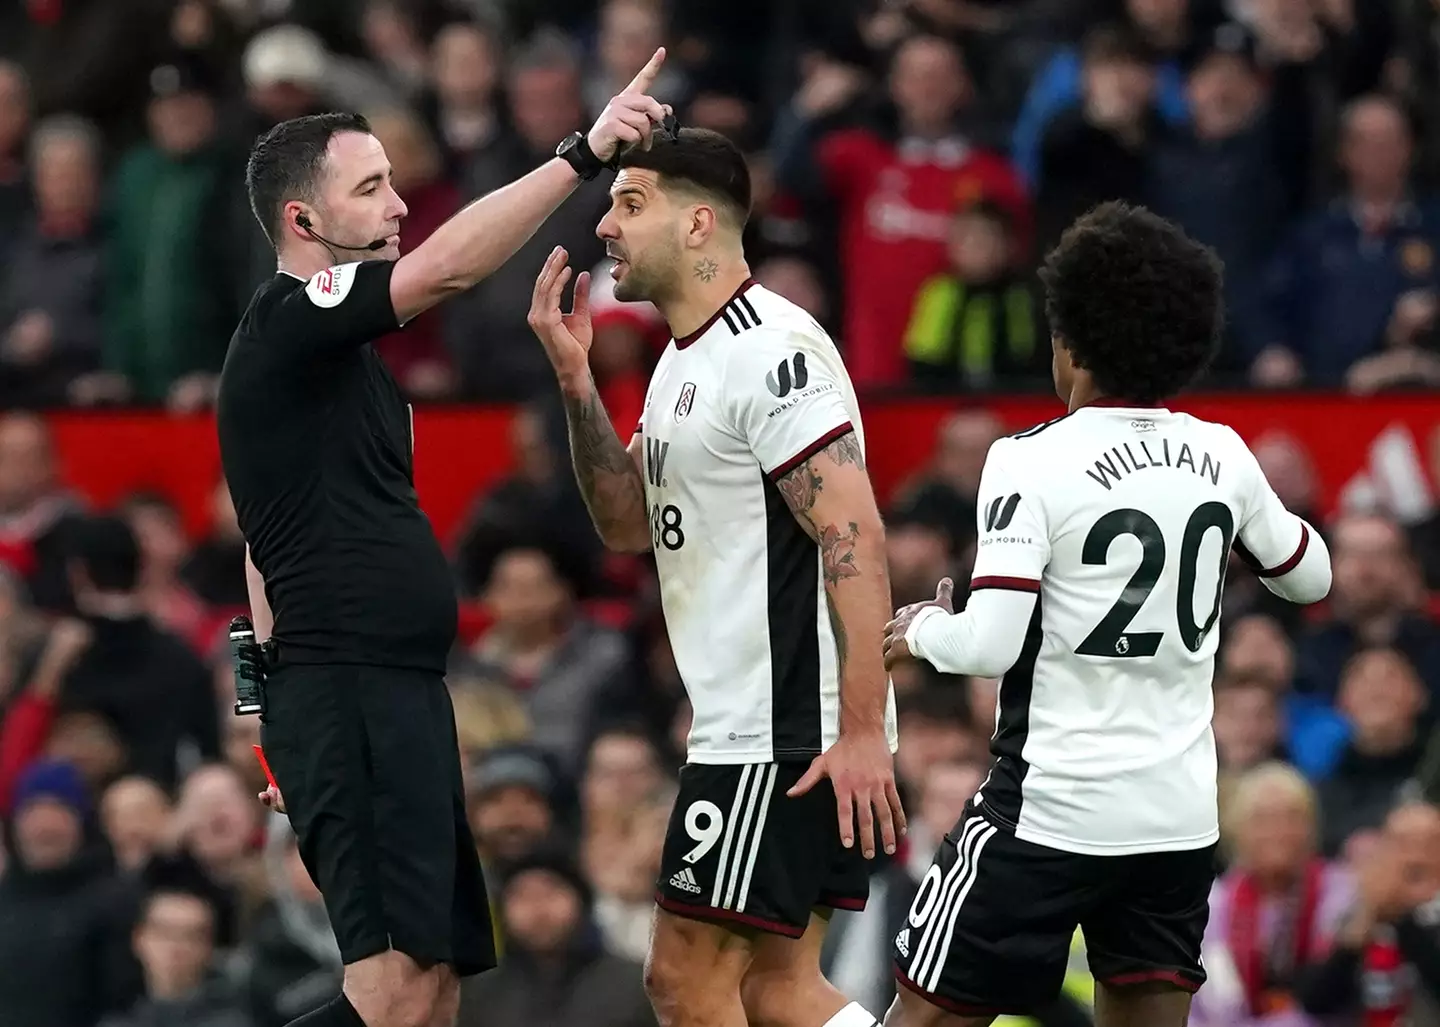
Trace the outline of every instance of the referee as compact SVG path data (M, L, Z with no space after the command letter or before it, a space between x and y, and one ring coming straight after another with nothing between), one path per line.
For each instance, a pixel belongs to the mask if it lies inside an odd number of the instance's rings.
M467 827L459 753L444 673L456 630L456 607L450 570L414 491L412 417L399 389L369 342L489 275L513 254L583 178L596 177L622 145L645 145L668 111L646 94L664 59L663 49L609 105L587 135L574 133L545 166L468 206L402 259L398 231L407 209L391 185L391 170L382 147L359 116L330 114L283 122L258 140L247 163L251 207L277 252L278 272L256 292L230 344L221 379L217 422L224 469L248 548L247 573L257 637L277 643L267 681L262 742L278 787L265 800L289 814L305 864L321 891L345 965L343 994L293 1023L307 1027L431 1027L455 1022L460 978L493 967L495 955L484 880Z

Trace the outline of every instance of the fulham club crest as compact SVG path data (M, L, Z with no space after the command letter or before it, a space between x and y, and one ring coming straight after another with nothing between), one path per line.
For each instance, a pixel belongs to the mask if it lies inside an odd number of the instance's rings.
M674 410L674 419L676 423L684 420L692 409L696 388L693 383L687 382L683 385Z

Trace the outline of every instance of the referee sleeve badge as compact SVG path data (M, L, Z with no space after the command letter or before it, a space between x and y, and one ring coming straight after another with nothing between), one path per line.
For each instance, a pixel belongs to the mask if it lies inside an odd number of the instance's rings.
M319 272L310 279L305 290L312 303L321 308L334 308L344 301L354 284L357 264L351 263L327 268Z

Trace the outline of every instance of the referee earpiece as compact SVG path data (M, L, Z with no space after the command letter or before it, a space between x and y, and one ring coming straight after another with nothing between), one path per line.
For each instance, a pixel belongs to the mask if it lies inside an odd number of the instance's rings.
M295 220L296 225L307 232L310 236L328 247L345 250L374 252L385 248L388 240L382 239L376 240L362 246L349 246L333 242L315 232L308 214L302 213L297 214Z

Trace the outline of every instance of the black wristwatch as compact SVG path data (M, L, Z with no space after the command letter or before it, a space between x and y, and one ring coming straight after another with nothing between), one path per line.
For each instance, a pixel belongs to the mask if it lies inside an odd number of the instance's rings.
M598 157L591 148L585 135L577 131L566 137L556 148L556 156L563 158L572 166L582 181L594 180L609 165Z

